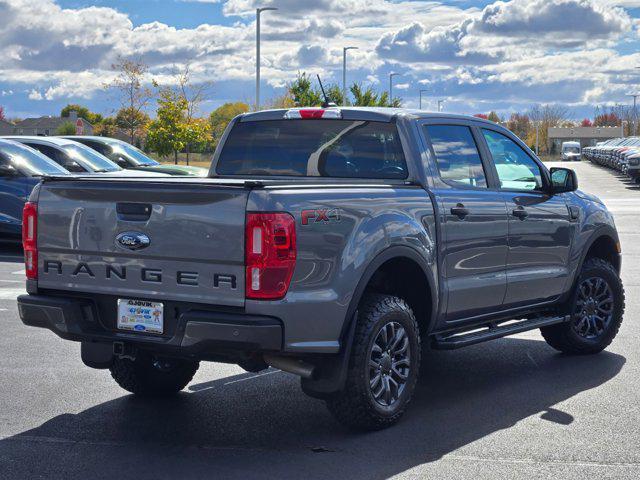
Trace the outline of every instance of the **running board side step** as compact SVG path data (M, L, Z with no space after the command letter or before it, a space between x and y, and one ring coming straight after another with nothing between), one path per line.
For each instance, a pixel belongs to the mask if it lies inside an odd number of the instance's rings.
M522 320L504 325L499 325L492 323L477 327L468 333L461 331L447 332L435 335L432 341L432 348L439 350L451 350L473 345L487 341L555 324L562 323L569 321L571 317L567 316L540 317L531 319Z

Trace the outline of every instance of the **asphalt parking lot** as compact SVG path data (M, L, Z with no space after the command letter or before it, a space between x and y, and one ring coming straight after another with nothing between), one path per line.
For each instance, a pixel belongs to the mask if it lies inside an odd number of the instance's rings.
M2 248L0 258L0 478L128 478L147 479L176 478L472 478L640 478L640 359L638 315L640 310L640 188L608 170L584 162L569 165L577 170L582 189L599 195L615 214L623 249L623 278L627 293L627 307L622 329L608 352L593 357L564 357L547 346L537 331L453 352L432 352L427 356L423 375L413 404L399 425L383 432L360 434L343 429L328 413L322 402L304 396L295 377L275 370L252 375L232 365L203 364L190 386L176 398L150 402L135 398L117 387L107 372L85 368L80 360L79 345L58 339L49 331L23 327L17 315L15 297L23 291L21 252L15 248Z

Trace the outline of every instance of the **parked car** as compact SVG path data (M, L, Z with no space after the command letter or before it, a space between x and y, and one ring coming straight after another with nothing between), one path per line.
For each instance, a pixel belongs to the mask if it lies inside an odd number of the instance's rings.
M205 177L208 173L208 169L192 166L172 165L162 164L151 158L142 151L134 146L120 140L106 137L92 136L68 136L61 137L81 143L103 155L125 169L148 171L152 171L171 175L184 176L194 176Z
M563 142L561 147L562 151L561 156L562 161L580 161L581 157L581 146L579 142L575 142L571 141L572 142Z
M22 213L24 205L33 189L40 181L43 175L68 175L69 173L39 152L27 146L8 140L0 139L0 240L20 241L22 224Z
M26 325L48 328L64 339L81 342L81 357L88 367L108 369L119 386L142 397L172 394L187 386L203 360L236 363L251 372L273 367L300 376L304 393L324 399L337 420L359 429L379 429L397 423L411 399L420 373L422 348L455 349L538 328L550 347L571 354L596 354L607 347L619 331L624 309L620 244L612 215L598 198L578 190L576 172L563 168L548 169L523 142L502 126L472 117L396 109L338 108L305 108L247 113L231 122L213 159L211 178L165 178L152 182L96 176L83 179L45 179L33 193L24 211L27 228L24 243L28 294L18 297L19 314Z
M117 176L139 176L143 177L152 176L165 176L159 173L151 172L125 170L104 156L84 145L74 141L62 138L54 137L26 136L13 136L11 137L3 137L26 145L39 151L69 172L81 174L99 174Z

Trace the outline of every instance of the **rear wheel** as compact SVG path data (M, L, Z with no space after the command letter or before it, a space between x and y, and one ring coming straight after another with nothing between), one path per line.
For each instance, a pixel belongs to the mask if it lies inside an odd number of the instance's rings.
M593 258L586 261L579 276L571 302L571 321L564 323L542 328L541 333L549 345L562 352L574 354L590 354L597 353L603 350L613 341L619 330L622 321L625 305L624 288L616 270L610 263L598 258Z
M404 412L413 395L420 367L421 354L419 329L413 312L403 299L389 295L371 294L365 297L360 306L348 370L345 388L327 400L327 405L332 414L342 423L351 427L367 430L375 430L387 427L397 422Z
M120 387L132 393L143 396L167 396L179 392L191 381L199 366L199 362L161 357L145 352L139 352L134 360L116 357L110 367L111 375Z

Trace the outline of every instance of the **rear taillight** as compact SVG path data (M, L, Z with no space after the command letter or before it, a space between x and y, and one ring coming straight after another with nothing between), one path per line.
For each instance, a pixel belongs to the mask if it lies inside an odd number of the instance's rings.
M274 300L283 298L288 290L294 270L296 259L296 239L294 218L289 213L248 213L246 219L246 299Z
M38 262L37 239L37 206L35 203L27 202L23 209L22 232L22 239L25 263L25 270L27 278L34 280L38 278Z

